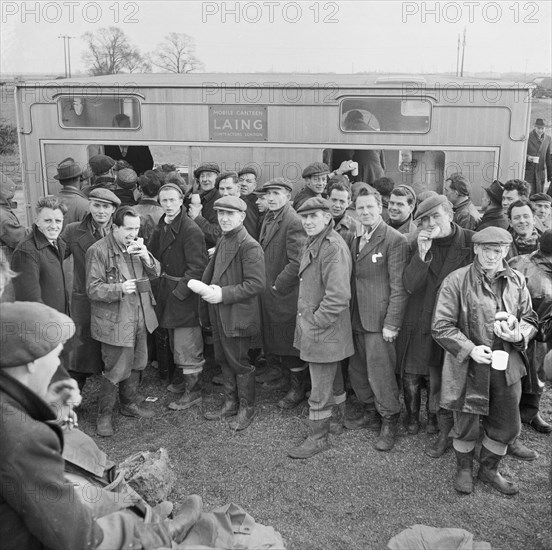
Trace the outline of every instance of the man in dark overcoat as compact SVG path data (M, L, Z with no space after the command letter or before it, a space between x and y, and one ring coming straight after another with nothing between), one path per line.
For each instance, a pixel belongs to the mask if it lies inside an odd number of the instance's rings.
M204 237L202 231L187 215L183 207L183 192L177 184L167 183L159 189L159 201L165 213L161 218L150 239L149 248L154 257L158 259L161 264L162 271L158 289L156 311L161 328L168 329L170 347L172 351L176 368L180 370L182 378L169 386L169 391L182 394L178 400L169 404L169 408L176 410L184 410L202 403L202 375L205 362L203 352L203 340L198 311L199 301L198 296L188 288L187 284L190 279L201 279L208 260Z
M527 153L524 180L530 184L530 194L539 193L543 192L545 183L552 181L552 139L545 131L545 121L541 118L537 118L535 122L533 130L530 132L527 144ZM552 187L548 189L548 194L552 196Z
M298 273L302 248L306 238L300 219L289 202L292 188L291 183L283 178L274 178L263 185L269 211L266 213L260 233L259 241L264 251L266 271L266 287L262 297L263 344L267 364L273 369L280 369L285 384L289 379L290 388L286 396L278 402L278 406L284 409L293 408L304 399L308 372L307 367L299 357L299 352L293 345L296 322L299 282Z
M250 235L258 241L261 214L257 205L257 196L254 192L257 186L257 173L254 167L246 167L238 172L239 183L240 187L240 196L247 205L246 217L244 221L244 226Z
M250 364L248 353L252 340L261 330L259 297L266 285L264 255L261 246L247 231L243 225L247 204L240 197L227 196L216 200L214 207L217 212L222 232L222 236L203 275L202 281L210 287L210 293L202 297L208 304L208 324L212 327L215 359L221 367L225 399L223 407L218 411L204 415L210 421L238 415L229 425L236 430L243 430L249 426L255 415L255 367Z
M64 217L64 225L78 221L80 221L85 217L89 210L89 204L85 195L81 190L82 181L81 178L83 172L79 164L75 162L73 158L69 157L62 161L57 167L57 173L53 178L59 181L62 187L57 196L67 207L67 212Z

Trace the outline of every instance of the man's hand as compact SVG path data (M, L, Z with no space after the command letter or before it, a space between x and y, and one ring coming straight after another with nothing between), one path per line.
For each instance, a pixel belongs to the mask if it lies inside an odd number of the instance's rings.
M492 351L490 347L485 345L481 345L473 348L470 354L470 356L475 362L483 364L491 364L492 360Z
M44 399L50 406L56 415L55 423L67 429L71 429L77 425L77 416L73 408L79 406L82 399L77 382L73 379L65 379L56 382L50 385Z
M125 281L122 284L122 292L125 294L132 294L136 292L136 283L134 279L129 280Z
M134 242L131 245L129 252L130 255L139 257L141 260L147 264L151 263L149 252L146 246L143 242L143 238L139 240Z
M204 296L203 295L203 299L209 303L214 304L221 303L222 301L222 290L220 286L216 285L210 285L210 290L211 288L212 292Z
M194 219L202 213L202 204L197 205L191 204L190 203L188 210L188 214L191 219Z
M498 337L505 341L512 343L517 343L522 342L523 336L520 330L519 322L515 317L511 316L512 321L510 323L505 321L495 321L494 326L494 334Z
M394 329L390 328L383 327L382 332L382 334L384 341L389 342L394 342L398 335L399 331Z
M425 258L430 249L432 245L432 231L426 229L422 229L419 234L417 238L418 250L419 255L422 261L425 261Z

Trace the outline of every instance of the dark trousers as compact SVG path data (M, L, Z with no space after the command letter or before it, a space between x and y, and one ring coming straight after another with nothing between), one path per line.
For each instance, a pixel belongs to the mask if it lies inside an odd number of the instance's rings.
M223 368L228 366L235 375L245 374L254 371L255 367L249 363L249 350L251 346L252 337L248 336L240 337L228 337L224 335L223 329L219 317L216 315L216 321L212 324L213 332L213 341L215 361Z

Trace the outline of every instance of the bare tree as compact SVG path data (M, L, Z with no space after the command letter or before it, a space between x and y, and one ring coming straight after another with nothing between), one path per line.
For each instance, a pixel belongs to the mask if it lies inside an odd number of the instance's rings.
M100 28L96 33L88 32L84 34L82 38L88 44L88 51L83 52L83 60L87 64L88 73L94 76L109 74L115 74L127 71L130 72L135 72L148 70L148 64L137 48L132 45L123 31L117 27Z
M168 72L175 73L186 73L203 69L204 65L195 55L195 43L193 38L187 34L171 32L167 35L164 40L149 57L152 64Z

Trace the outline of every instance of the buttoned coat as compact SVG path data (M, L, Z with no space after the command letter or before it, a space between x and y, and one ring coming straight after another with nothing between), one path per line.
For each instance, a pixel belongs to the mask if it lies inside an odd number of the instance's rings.
M160 275L160 263L150 254L152 266L148 267L137 257L122 251L111 233L90 247L86 253L87 292L91 302L91 334L94 339L113 346L134 347L136 336L136 328L139 321L139 307L141 307L146 328L151 334L158 325L154 309L155 301L151 290L142 293L124 294L122 290L122 283L128 280L146 277L153 279ZM129 257L134 272L129 268L125 256Z
M182 211L170 224L166 223L163 215L153 233L148 246L149 250L161 265L163 274L158 282L157 302L156 311L161 327L166 328L188 327L199 326L199 317L198 313L199 297L188 288L187 284L190 279L201 279L208 262L208 257L203 234L200 228Z
M267 224L270 220L270 211L265 217L260 235L260 243L264 251L266 272L266 287L262 297L263 340L265 352L280 355L298 356L299 352L293 345L295 332L299 283L298 274L303 245L306 240L306 236L299 216L287 202L276 214L273 221Z
M361 237L357 237L353 242L352 254L353 258L353 306L358 314L363 332L382 332L383 327L397 329L401 327L407 300L407 295L402 282L402 276L407 260L407 248L406 237L386 224L382 220L374 231L368 243L358 252L359 244Z
M226 235L223 234L209 263L203 275L202 280L205 284L220 286L222 291L222 302L218 304L208 304L208 309L211 325L215 324L214 316L219 317L225 337L246 337L258 335L261 329L260 308L259 299L266 285L264 253L260 245L247 231L243 225ZM202 301L202 307L207 303Z
M534 128L529 135L527 146L527 156L539 157L538 163L526 161L524 180L532 184L532 192L537 193L542 192L544 184L552 179L552 157L551 153L552 145L552 139L549 135L545 133L542 140L540 140ZM552 194L552 189L549 187L548 193Z
M317 363L332 363L352 356L354 352L350 312L352 260L350 252L342 237L334 230L332 221L329 226L313 239L308 239L303 250L299 271L299 283L298 308L294 345L300 352L300 358L305 361Z

